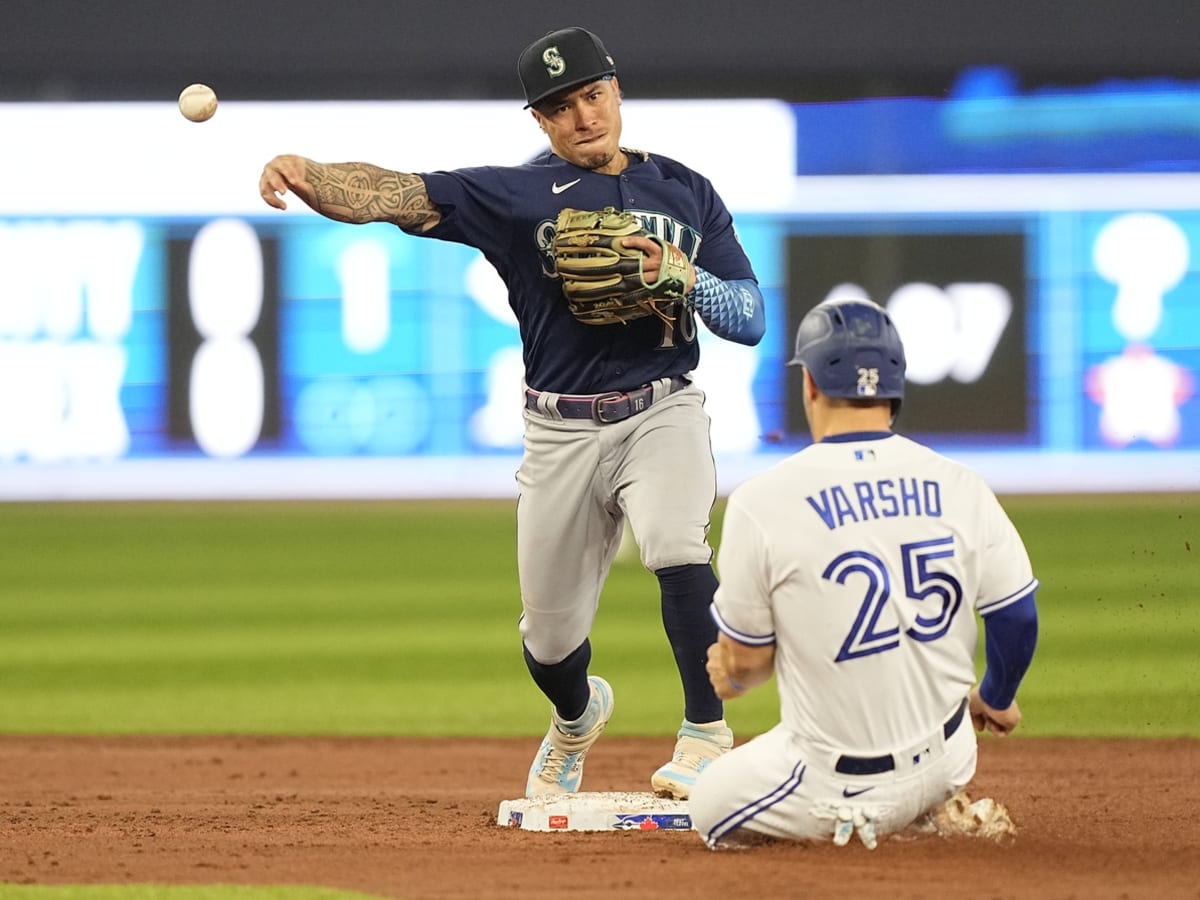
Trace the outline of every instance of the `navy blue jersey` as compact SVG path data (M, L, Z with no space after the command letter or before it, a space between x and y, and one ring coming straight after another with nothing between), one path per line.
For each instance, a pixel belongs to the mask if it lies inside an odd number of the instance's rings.
M479 167L420 174L432 202L438 206L443 220L423 235L477 247L502 276L520 327L527 385L535 390L579 394L627 390L660 378L690 372L700 359L695 318L687 311L670 327L653 315L628 324L584 325L569 312L555 270L552 248L555 221L561 208L600 209L609 206L636 214L647 229L679 247L695 264L722 279L755 279L753 270L734 232L731 215L709 181L677 161L628 150L630 164L619 176L600 174L573 165L548 152L524 165L512 167Z

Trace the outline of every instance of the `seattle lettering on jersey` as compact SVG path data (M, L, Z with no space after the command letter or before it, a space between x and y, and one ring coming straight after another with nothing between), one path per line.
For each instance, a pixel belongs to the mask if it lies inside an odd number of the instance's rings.
M693 263L698 253L702 237L694 228L671 217L664 214L646 210L632 210L626 210L637 215L645 229L679 248Z
M870 481L857 481L848 486L835 485L805 499L830 530L849 524L879 519L907 516L941 517L940 483L935 480L919 480L915 478L901 478Z

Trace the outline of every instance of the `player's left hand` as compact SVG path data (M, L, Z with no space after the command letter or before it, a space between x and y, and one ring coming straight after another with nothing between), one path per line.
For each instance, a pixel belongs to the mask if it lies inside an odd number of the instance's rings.
M976 731L981 732L985 730L1002 737L1009 735L1017 726L1021 720L1021 712L1015 699L1009 707L1003 710L997 710L986 703L980 696L978 687L972 689L969 698L969 711Z
M625 238L624 242L626 246L641 251L645 258L643 265L643 272L647 281L652 283L658 280L664 254L663 248L657 241L635 235ZM694 267L683 252L677 247L669 243L665 245L676 264L685 266L687 271L685 294L689 292L695 287L696 275Z

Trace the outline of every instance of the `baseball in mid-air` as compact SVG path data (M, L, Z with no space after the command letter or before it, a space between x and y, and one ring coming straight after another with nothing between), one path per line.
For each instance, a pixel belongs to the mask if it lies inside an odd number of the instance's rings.
M218 103L217 96L210 86L200 83L188 85L181 93L178 102L181 113L189 120L193 122L205 122L215 114Z

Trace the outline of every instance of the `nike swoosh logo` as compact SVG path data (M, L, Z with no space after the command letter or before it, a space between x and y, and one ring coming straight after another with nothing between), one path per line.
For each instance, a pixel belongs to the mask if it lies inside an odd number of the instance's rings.
M865 793L873 789L873 787L869 787L853 791L845 787L842 795L846 798L852 798Z
M578 183L581 179L578 178L570 182L564 184L560 186L556 182L552 186L552 192L555 194L560 194Z

